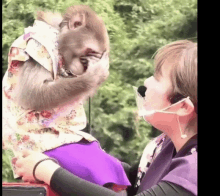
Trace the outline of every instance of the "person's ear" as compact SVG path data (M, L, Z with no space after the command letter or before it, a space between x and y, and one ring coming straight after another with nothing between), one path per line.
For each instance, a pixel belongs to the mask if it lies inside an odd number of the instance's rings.
M194 111L194 106L192 102L188 97L183 103L182 105L177 112L178 115L181 116L187 116L193 113Z

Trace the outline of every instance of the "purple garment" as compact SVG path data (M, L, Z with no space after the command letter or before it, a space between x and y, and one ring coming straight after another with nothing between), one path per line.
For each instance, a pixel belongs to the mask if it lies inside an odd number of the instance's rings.
M103 185L107 183L113 183L118 185L122 185L129 186L131 185L122 166L120 161L113 157L108 154L102 150L98 142L94 142L80 141L81 142L68 144L45 152L43 153L58 160L61 166L70 172L79 177L86 180L96 184Z
M161 151L153 162L150 166L142 180L137 192L138 193L148 189L157 184L161 181L168 181L176 184L181 186L195 195L197 195L197 152L191 153L191 149L197 149L197 136L194 136L181 148L179 152L175 154L175 148L171 140L169 139L164 142L163 146Z

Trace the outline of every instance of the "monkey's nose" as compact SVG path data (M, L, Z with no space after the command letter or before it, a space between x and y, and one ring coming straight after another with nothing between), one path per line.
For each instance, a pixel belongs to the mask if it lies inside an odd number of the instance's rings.
M145 86L139 86L137 91L138 91L139 94L143 97L145 97L145 93L147 89Z

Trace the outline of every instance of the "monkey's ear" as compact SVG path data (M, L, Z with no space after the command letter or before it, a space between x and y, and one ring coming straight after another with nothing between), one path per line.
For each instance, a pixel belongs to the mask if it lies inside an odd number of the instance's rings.
M85 26L85 16L82 14L78 15L80 14L78 14L73 16L72 17L69 21L68 25L69 29L73 30L83 26Z

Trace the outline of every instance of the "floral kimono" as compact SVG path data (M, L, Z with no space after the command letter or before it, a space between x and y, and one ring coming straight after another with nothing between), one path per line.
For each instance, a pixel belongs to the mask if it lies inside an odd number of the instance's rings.
M55 80L57 77L58 66L62 66L62 61L58 53L57 46L57 39L59 32L51 26L41 21L36 20L33 26L25 29L25 33L16 40L14 42L9 50L8 59L8 68L4 76L2 88L3 94L3 147L8 155L9 155L12 163L12 167L14 168L13 164L16 160L15 156L18 156L22 149L28 149L41 152L55 148L65 144L78 142L83 138L89 141L96 141L96 139L91 135L81 131L86 125L86 117L82 101L79 99L74 101L70 104L48 110L43 111L27 110L18 105L15 101L15 89L18 78L18 72L23 63L31 57L51 73Z
M41 21L35 21L33 27L28 27L25 31L24 35L20 36L12 45L9 52L8 63L8 68L3 79L3 147L11 160L13 170L15 179L17 177L14 165L22 149L28 149L44 153L48 156L57 159L61 166L70 172L84 179L99 185L106 185L113 184L109 187L116 192L126 189L130 184L120 161L104 152L99 143L94 137L87 133L81 131L86 125L86 117L83 105L82 100L78 99L73 101L64 106L42 111L31 110L27 110L18 105L15 101L15 89L18 78L18 72L23 63L31 57L51 73L54 80L58 79L57 70L64 65L62 59L59 55L57 47L57 37L59 32L51 26Z

